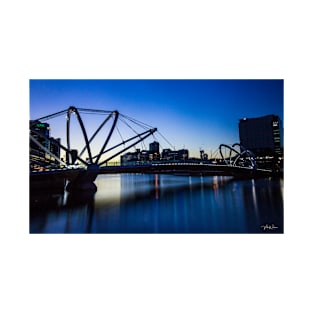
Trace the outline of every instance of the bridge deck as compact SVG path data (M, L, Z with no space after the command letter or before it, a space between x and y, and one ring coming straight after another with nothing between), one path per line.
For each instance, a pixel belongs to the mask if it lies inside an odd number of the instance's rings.
M199 164L193 163L167 163L165 164L153 164L147 165L125 166L106 166L99 169L99 173L103 174L124 173L150 173L169 174L194 175L217 176L231 176L244 178L255 177L268 177L272 175L272 171L268 170L257 169L255 170L251 168L237 167L226 165Z
M202 164L190 163L167 163L165 164L150 164L130 166L107 166L91 169L61 169L32 172L30 174L30 187L36 189L44 188L48 189L57 186L60 188L64 185L66 180L72 181L87 174L114 174L129 173L152 174L190 175L215 176L231 176L238 179L245 179L263 177L269 177L273 175L273 172L269 170L256 169L223 165Z

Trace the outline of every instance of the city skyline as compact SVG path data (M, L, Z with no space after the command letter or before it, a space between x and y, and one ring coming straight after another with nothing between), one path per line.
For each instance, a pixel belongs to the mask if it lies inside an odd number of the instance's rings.
M232 144L239 141L238 123L241 118L251 118L274 114L279 116L283 122L283 80L189 80L185 79L171 80L148 80L144 79L128 80L68 80L63 79L59 80L30 80L30 119L35 119L66 109L70 106L81 108L107 110L111 111L115 110L155 127L178 149L188 148L191 157L199 157L199 149L203 149L209 154L215 151L221 143ZM65 135L61 124L53 124L51 128L51 137L61 137L63 144L65 141ZM146 142L151 142L154 140L151 136ZM64 119L60 123L65 124Z

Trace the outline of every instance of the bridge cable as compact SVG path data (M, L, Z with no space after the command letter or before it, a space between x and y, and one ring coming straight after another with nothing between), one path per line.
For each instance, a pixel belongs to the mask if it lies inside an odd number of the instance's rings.
M139 136L139 138L141 138L141 134L137 134L139 133L132 127L123 119L120 120L131 129L135 134ZM147 149L143 141L140 142L142 150L147 150ZM144 129L147 130L145 129L150 129L137 123L132 121L128 118L126 117L127 119L136 124L140 126ZM124 115L123 118L125 118Z
M119 119L128 127L136 134L138 135L138 132L134 129L122 118Z
M145 131L145 132L140 134L140 136L145 135L143 136L145 137L141 138L134 143L125 148L111 156L105 160L97 164L100 166L105 163L112 159L118 155L124 152L130 148L134 146L141 141L142 141L148 137L149 136L153 134L157 129L155 128ZM134 139L137 137L139 137L139 135L136 136L125 141L126 142ZM114 148L114 147L111 148L107 150L108 151ZM120 145L123 143L119 144Z
M141 141L142 150L147 150L147 148L144 142L145 141ZM141 138L141 137L140 136L140 138Z
M141 138L141 136L142 136L149 133L149 135L150 135L157 130L155 129L149 129L142 133L134 136L130 138L129 138L123 142L122 142L111 147L106 149L106 150L93 157L93 159L99 157L99 155L102 155L106 153L115 149L123 144L124 146L125 144L125 143L129 142L137 138L138 137L140 137L140 140L139 140L133 144L128 147L129 148L133 147L131 146L136 146L136 144L140 142L142 140L146 138L147 137ZM125 149L123 149L120 153L125 151ZM98 164L101 165L101 164L102 163ZM104 163L106 162L101 162Z
M131 117L127 116L123 114L121 114L122 116L135 124L137 124L137 125L147 129L150 129L154 127L152 126L137 120Z
M120 137L122 140L123 145L125 146L124 138L123 138L119 129L117 125L116 126L117 132L118 132Z
M39 118L35 120L32 120L31 126L35 125L38 121L48 120L58 116L62 115L67 112L67 108L66 110L63 110L49 115Z
M85 113L86 114L110 114L115 111L104 110L96 109L91 109L77 108L77 110L78 110Z
M166 136L163 136L161 132L158 130L157 133L158 131L158 135L159 133L161 137L175 150L175 147L164 137Z

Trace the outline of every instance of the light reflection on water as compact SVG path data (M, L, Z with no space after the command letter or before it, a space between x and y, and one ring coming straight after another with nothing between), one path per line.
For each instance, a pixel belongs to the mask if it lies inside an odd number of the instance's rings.
M165 175L118 174L114 175L99 175L96 180L98 190L95 194L75 195L66 193L62 195L31 195L30 226L30 233L261 233L283 233L283 180L275 179L256 179L235 181L228 177L196 177ZM275 225L276 229L263 229L261 225Z

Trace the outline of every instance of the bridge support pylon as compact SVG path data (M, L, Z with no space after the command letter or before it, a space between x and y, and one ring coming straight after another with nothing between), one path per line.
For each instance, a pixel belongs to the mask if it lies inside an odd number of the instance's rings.
M97 191L97 187L95 183L94 182L99 172L99 165L95 164L90 164L86 169L80 172L79 172L77 176L73 178L69 178L69 180L66 186L66 190L69 192L77 193L78 192L95 192Z

